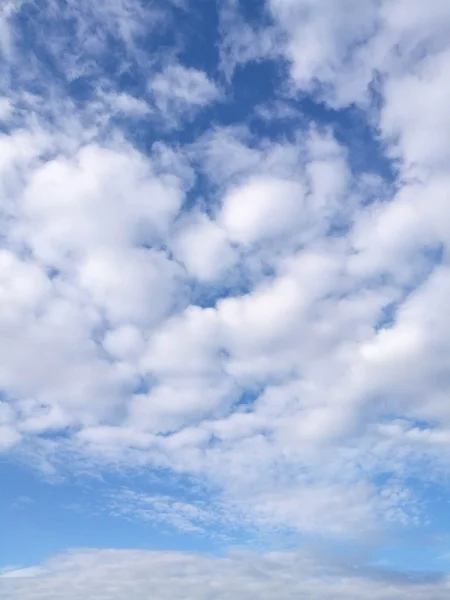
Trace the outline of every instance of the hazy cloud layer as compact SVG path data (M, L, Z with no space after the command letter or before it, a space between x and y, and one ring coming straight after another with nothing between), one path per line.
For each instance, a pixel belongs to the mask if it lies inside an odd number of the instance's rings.
M332 563L320 563L314 556L276 553L260 557L245 553L236 553L224 558L209 558L187 554L116 550L73 551L57 557L43 566L7 572L0 576L0 589L5 600L69 599L83 597L106 600L119 600L125 596L141 600L150 596L156 600L176 598L219 599L235 598L239 600L251 599L255 597L270 600L281 597L289 599L306 598L313 600L374 600L394 600L406 597L416 600L440 600L448 597L449 583L447 579L439 576L416 577L406 574L391 573L387 570L361 568L359 564Z

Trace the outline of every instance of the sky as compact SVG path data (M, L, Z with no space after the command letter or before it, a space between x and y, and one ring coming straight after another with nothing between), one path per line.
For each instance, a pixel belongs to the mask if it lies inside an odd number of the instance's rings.
M6 600L174 600L345 600L445 600L450 596L450 263L450 3L446 0L3 0L0 7L0 596Z

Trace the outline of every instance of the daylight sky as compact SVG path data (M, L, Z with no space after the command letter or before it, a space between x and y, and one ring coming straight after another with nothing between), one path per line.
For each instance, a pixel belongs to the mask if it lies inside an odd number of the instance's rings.
M285 600L448 600L450 592L450 0L0 0L0 596L5 600Z

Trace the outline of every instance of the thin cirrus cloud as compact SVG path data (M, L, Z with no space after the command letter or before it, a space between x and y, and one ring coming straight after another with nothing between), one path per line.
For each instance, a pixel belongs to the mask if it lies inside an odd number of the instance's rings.
M39 11L28 3L8 2L0 14L3 63L0 80L0 448L7 461L27 461L48 474L91 473L166 473L168 488L174 478L185 478L190 491L116 494L106 509L111 518L163 523L176 530L223 539L239 530L355 544L426 529L432 519L424 485L445 488L450 440L448 393L449 325L448 208L450 9L446 2L266 0L253 11L231 0L220 6L207 23L190 3L119 1L105 4L43 2ZM189 569L194 556L116 551L72 554L23 573L39 574L39 585L23 597L59 596L72 559L80 571L80 593L96 589L118 561L143 590L159 585L160 570L173 560L179 573ZM445 597L447 579L413 582L366 570L353 576L314 559L321 577L306 568L304 588L291 580L292 559L283 554L279 560L286 597L333 598L331 587L344 598ZM253 555L242 565L235 559L200 558L199 573L188 582L194 596L205 577L217 577L218 598L246 586L262 595L260 572L266 559ZM23 593L25 582L6 583L7 598ZM201 54L195 32L199 27L210 54ZM128 593L124 580L109 595ZM170 597L182 593L175 575ZM33 14L39 26L29 35Z

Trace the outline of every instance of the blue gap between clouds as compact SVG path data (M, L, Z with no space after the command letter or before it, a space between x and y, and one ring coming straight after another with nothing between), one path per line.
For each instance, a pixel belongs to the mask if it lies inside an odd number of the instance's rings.
M178 531L169 525L142 521L131 514L131 519L110 515L104 504L111 494L119 494L124 489L130 489L139 494L170 496L175 502L208 502L216 492L202 487L194 481L162 469L132 470L125 475L113 470L95 470L90 477L88 464L85 475L79 476L64 473L64 479L56 481L46 480L39 473L11 460L0 462L0 475L3 485L0 500L0 529L1 533L0 556L0 567L11 565L30 566L35 565L68 548L128 548L167 551L185 551L204 552L220 555L222 548L221 536L226 532L220 523L211 524L210 536ZM245 531L231 531L236 544L245 540Z
M450 522L448 518L449 508L448 492L450 480L447 474L439 484L432 470L428 471L428 466L425 461L416 476L412 475L400 482L411 491L419 506L419 523L405 527L400 524L396 527L395 535L390 540L386 540L382 547L376 553L373 564L382 564L394 569L398 569L415 573L450 573L450 565L447 559L443 561L443 557L450 555ZM386 473L375 478L374 483L380 488L391 479L391 473ZM416 421L414 425L421 429L429 427L428 423Z

